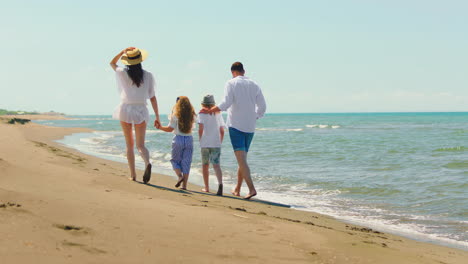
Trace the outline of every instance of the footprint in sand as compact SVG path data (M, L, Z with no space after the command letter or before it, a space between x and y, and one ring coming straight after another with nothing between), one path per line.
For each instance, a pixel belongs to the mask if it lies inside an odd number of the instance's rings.
M83 227L81 227L73 225L55 224L53 226L59 229L61 229L68 232L73 235L86 235L90 233L91 231L91 229Z
M0 159L0 168L6 168L8 166L8 162L5 160L1 158Z
M76 247L81 249L82 250L92 254L103 254L107 253L106 251L83 244L73 242L65 240L62 243L63 246L70 247Z
M15 207L20 207L23 205L12 202L7 202L5 203L0 203L0 208Z

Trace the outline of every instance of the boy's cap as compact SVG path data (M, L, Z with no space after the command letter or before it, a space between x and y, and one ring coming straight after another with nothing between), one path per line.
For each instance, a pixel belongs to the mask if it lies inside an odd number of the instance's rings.
M214 96L209 94L210 95L205 95L202 102L200 103L207 105L214 105L215 103Z

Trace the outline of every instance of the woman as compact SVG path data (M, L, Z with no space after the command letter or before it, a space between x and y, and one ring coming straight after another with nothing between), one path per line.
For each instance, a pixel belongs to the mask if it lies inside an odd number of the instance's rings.
M131 175L131 180L136 181L136 177L134 147L133 127L134 125L136 146L145 163L145 170L142 181L146 184L150 179L152 166L149 159L149 150L144 146L147 123L149 122L149 114L146 105L146 99L150 100L156 119L154 123L156 127L160 127L160 120L157 101L155 94L155 81L153 75L149 72L142 69L141 62L146 59L148 52L134 47L130 47L123 50L113 58L110 64L114 71L116 72L117 84L121 99L121 103L114 111L113 118L120 120L121 126L125 137L126 143L127 158ZM123 64L128 65L125 69L117 65L119 58Z

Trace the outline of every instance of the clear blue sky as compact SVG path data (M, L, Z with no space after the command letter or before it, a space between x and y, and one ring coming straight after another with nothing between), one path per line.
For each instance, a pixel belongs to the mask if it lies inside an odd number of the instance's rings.
M373 0L287 1L230 1L214 0L186 1L117 1L59 0L29 1L15 0L2 3L0 22L1 53L0 74L0 108L45 111L53 110L70 114L110 114L119 101L113 72L108 64L114 55L127 46L137 46L148 50L150 55L143 67L155 74L158 83L157 94L162 114L169 112L177 95L186 95L197 105L205 93L212 93L219 102L223 94L224 83L230 78L230 64L235 61L243 61L248 75L261 85L267 100L268 112L369 112L392 111L468 111L468 1L410 0L377 1Z

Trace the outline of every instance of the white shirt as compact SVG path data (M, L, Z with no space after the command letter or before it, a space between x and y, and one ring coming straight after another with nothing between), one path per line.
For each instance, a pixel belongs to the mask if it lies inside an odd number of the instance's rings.
M175 115L171 115L169 118L170 122L169 122L168 126L173 128L174 129L173 133L177 135L186 136L191 136L192 131L191 129L189 133L183 133L179 130L178 125L178 119ZM194 121L196 117L194 115ZM194 125L194 123L192 126L192 130Z
M220 128L225 126L224 120L221 114L212 114L214 115L206 114L199 114L198 119L198 123L203 125L203 132L202 136L200 140L200 148L221 148L221 141Z
M143 83L140 84L140 88L134 85L127 72L123 67L117 67L116 70L117 84L118 90L120 94L121 102L125 104L142 104L146 105L147 100L155 96L155 88L156 84L153 76L150 72L143 70L144 73L143 78Z
M251 133L255 132L256 120L262 117L266 110L266 103L260 87L252 80L244 76L238 76L226 82L225 89L224 98L218 106L222 111L228 111L227 126L235 128L243 132Z

